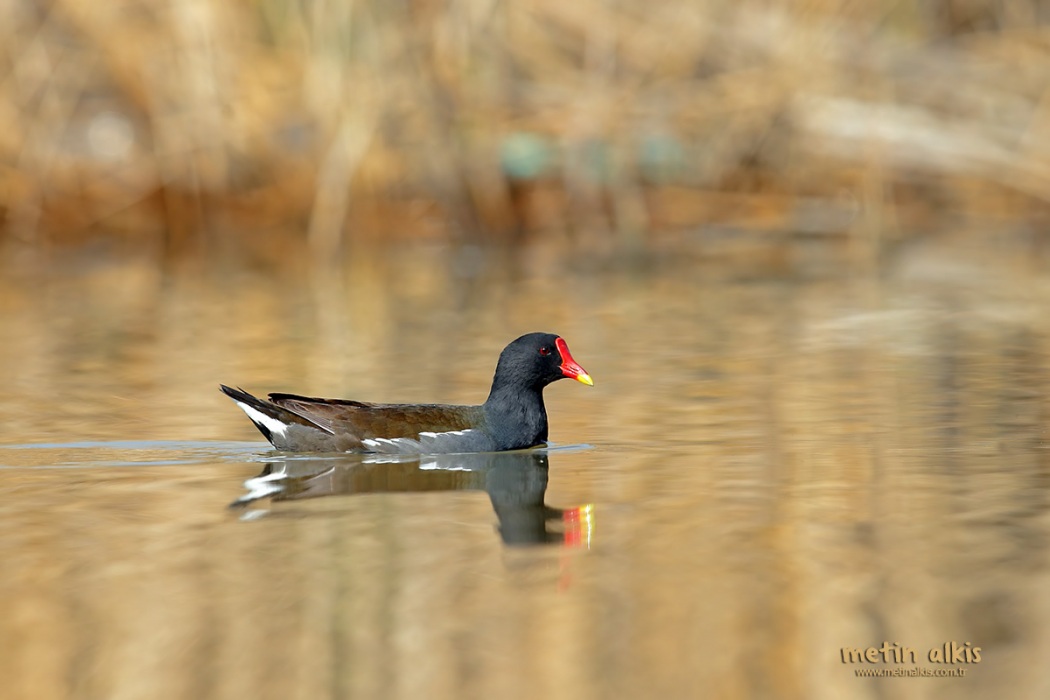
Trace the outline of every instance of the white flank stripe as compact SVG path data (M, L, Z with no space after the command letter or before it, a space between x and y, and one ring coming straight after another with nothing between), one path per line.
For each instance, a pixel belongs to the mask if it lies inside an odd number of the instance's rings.
M401 454L418 453L420 450L420 444L416 440L409 438L371 438L362 440L362 444L367 448L373 451L386 454Z
M284 437L288 427L283 423L261 412L249 405L243 402L237 401L237 405L241 408L252 421L265 427L272 433Z
M450 431L438 433L432 432L424 432L418 433L422 437L433 438L437 438L441 436L451 435L456 436L463 435L472 431L469 429L464 429L466 430Z
M436 433L432 432L420 432L418 440L409 437L391 438L368 438L361 441L364 447L375 452L389 454L413 454L426 453L430 448L439 452L448 452L453 445L446 444L447 439L468 434L475 431L468 429Z

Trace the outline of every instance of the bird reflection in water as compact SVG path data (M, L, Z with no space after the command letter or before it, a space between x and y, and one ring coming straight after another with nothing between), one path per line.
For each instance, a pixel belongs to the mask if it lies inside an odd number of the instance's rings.
M548 483L548 452L543 449L511 452L411 456L353 455L325 458L275 460L268 463L261 474L244 482L249 492L230 504L230 508L245 508L267 497L275 502L354 494L476 490L487 492L499 522L499 534L506 545L559 544L575 548L589 548L594 530L594 511L592 503L564 510L547 506L544 499ZM243 519L263 517L268 510L247 510Z

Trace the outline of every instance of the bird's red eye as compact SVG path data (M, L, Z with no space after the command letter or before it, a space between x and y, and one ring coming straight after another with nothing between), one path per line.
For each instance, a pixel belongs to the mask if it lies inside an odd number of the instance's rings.
M539 349L539 354L542 356L548 356L550 353L550 348L544 346Z

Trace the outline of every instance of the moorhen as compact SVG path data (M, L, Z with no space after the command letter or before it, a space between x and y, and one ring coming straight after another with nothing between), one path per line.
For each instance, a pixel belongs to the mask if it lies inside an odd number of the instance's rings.
M220 389L235 401L267 439L279 450L303 452L359 452L397 454L431 454L500 451L533 447L547 442L548 427L542 392L549 383L567 377L593 386L591 378L572 357L565 341L556 334L532 333L520 337L509 344L500 354L488 399L479 406L428 404L381 404L342 399L313 398L283 393L269 393L269 402L221 384Z

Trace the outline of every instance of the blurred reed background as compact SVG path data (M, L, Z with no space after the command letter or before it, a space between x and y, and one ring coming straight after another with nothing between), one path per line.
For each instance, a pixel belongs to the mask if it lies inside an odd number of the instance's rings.
M1047 219L1050 190L1050 6L1037 0L705 2L449 0L445 2L214 0L91 2L80 0L10 0L0 4L0 245L8 255L90 244L108 250L153 252L161 256L307 248L325 257L352 241L427 239L452 243L512 243L534 237L596 252L677 249L728 234L805 236L862 242L861 250L882 250L885 244L943 230L1038 232Z

